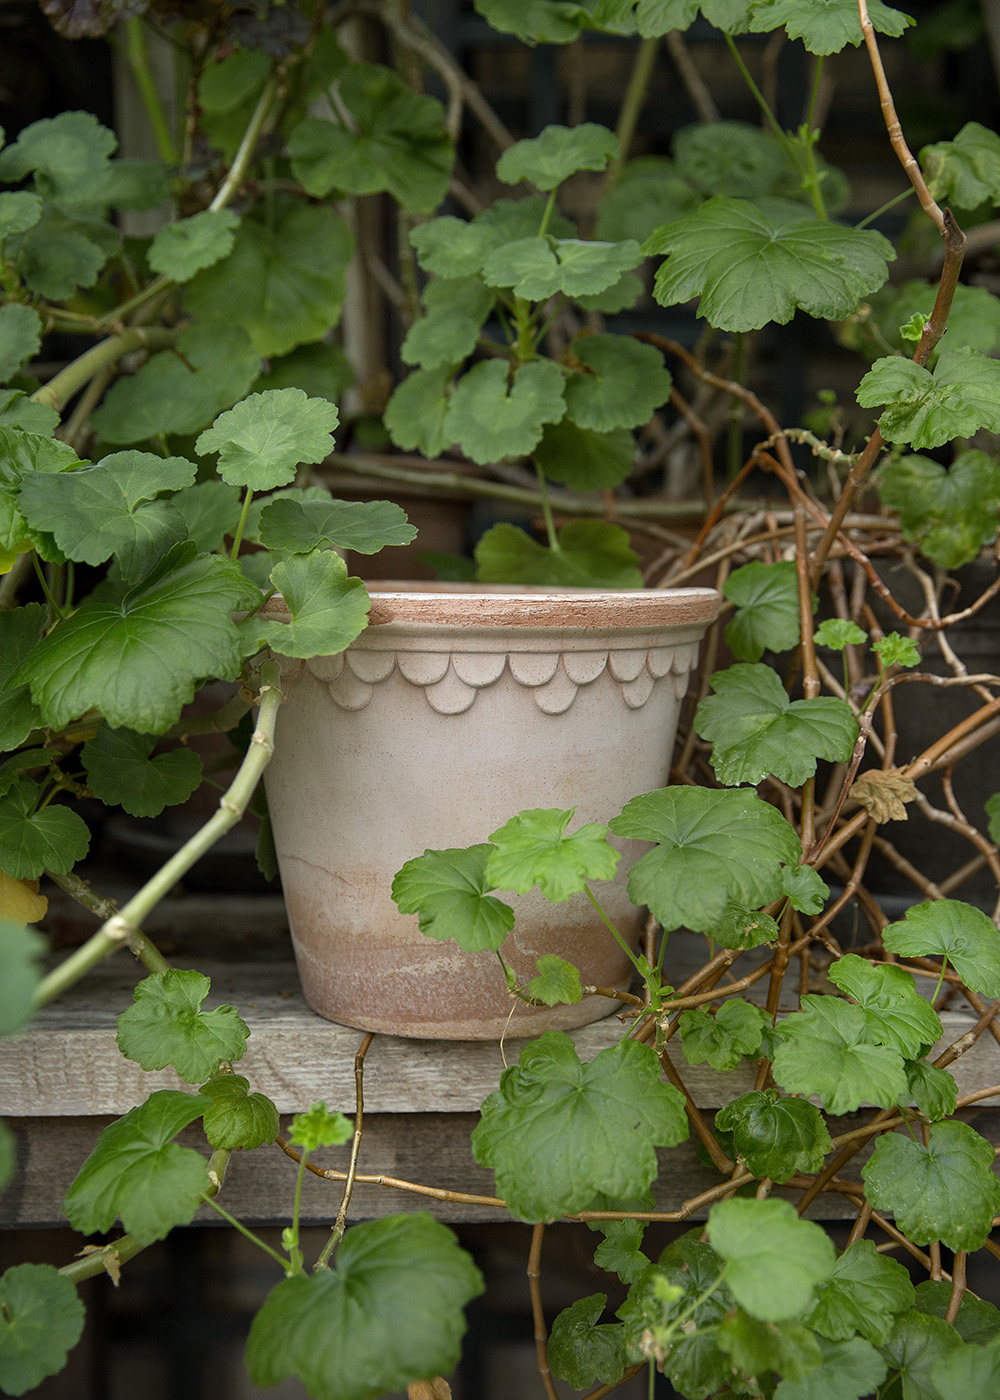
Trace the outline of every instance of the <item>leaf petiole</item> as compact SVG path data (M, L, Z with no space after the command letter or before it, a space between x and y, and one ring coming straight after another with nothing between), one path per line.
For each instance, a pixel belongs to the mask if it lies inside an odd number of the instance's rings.
M591 903L601 919L612 934L638 973L642 976L642 967L639 959L632 951L593 893L589 886L585 884L584 889Z
M277 1262L287 1274L288 1268L288 1260L274 1250L262 1240L251 1230L219 1204L214 1197L206 1193L202 1198L204 1203L209 1205L246 1238Z
M237 559L248 516L249 509L254 493L252 489L248 488L243 503L240 518L235 531L233 544L230 554L232 561Z

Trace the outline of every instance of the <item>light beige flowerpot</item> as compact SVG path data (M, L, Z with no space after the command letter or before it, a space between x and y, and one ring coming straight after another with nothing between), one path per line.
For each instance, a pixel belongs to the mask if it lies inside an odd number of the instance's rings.
M575 1005L536 1009L510 999L497 957L491 952L472 954L419 932L416 916L400 914L389 893L394 874L423 850L475 845L523 808L576 808L573 824L608 820L633 796L666 785L680 704L704 631L718 611L718 595L710 589L619 592L514 589L463 585L391 585L393 591L373 592L369 626L343 654L284 664L287 698L279 713L275 754L266 774L267 795L298 965L306 999L322 1015L348 1025L407 1036L462 1039L520 1036L583 1024L609 1013L614 1003L592 995ZM522 981L534 975L538 956L553 952L578 966L585 985L627 988L630 965L583 893L554 906L535 892L521 897L499 893L513 904L517 921L502 953ZM599 893L621 934L635 946L644 918L625 892L625 869L645 846L620 841L622 874Z

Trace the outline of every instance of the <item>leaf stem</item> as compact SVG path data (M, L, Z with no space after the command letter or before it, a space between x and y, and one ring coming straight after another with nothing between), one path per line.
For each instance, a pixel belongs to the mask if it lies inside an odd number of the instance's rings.
M537 236L542 237L546 236L547 230L553 213L555 209L558 185L549 191L545 208L543 212Z
M233 544L230 554L230 558L235 561L237 559L247 519L250 506L254 493L252 489L248 488L243 502L241 514L235 531Z
M46 404L59 411L68 400L102 369L119 361L124 355L139 349L154 350L173 344L178 334L176 329L161 327L137 328L107 338L77 358L31 395L31 401Z
M279 70L272 74L265 85L226 177L209 206L209 210L214 212L225 207L234 198L242 183L279 92L280 84Z
M608 192L618 181L630 150L640 114L647 97L658 50L659 38L643 38L637 50L619 112L615 133L621 153L609 163L604 177L603 192Z
M174 141L150 65L144 23L140 17L134 16L125 20L127 60L141 97L161 159L169 166L174 167L180 165L180 156Z
M639 960L632 951L589 887L585 884L584 889L591 903L601 919L612 934L636 970L641 976L642 968Z
M549 548L555 553L561 552L561 546L559 542L554 520L548 489L544 474L535 460L536 477L538 482L541 509L545 525Z
M210 1195L206 1193L203 1197L203 1202L209 1205L225 1220L245 1237L273 1259L287 1272L288 1266L288 1260L268 1245L238 1219L232 1215Z

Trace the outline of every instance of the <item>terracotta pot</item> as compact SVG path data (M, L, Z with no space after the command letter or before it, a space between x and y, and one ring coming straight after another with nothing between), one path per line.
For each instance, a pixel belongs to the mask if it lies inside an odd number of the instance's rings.
M718 610L718 595L710 589L610 592L403 584L373 594L369 626L342 655L285 664L288 697L279 713L275 755L266 773L267 794L296 955L307 1001L320 1014L351 1026L409 1036L464 1039L525 1035L587 1023L614 1009L609 999L592 996L573 1006L534 1009L510 1000L497 958L490 952L472 955L420 933L415 916L401 916L389 894L393 876L406 861L428 849L477 844L524 807L576 808L574 825L614 816L628 799L667 783L678 712L701 637ZM522 980L535 974L537 956L554 952L578 966L585 984L626 988L631 968L584 894L551 906L537 892L521 897L501 893L515 908L517 923L502 952ZM618 929L635 943L645 915L626 898L623 873L602 895ZM643 846L620 842L629 865Z

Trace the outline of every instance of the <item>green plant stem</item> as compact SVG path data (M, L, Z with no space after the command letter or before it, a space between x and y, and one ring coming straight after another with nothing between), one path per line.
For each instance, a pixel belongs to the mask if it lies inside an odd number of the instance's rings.
M561 548L556 529L547 484L543 472L536 462L535 467L539 488L540 503L546 530L549 547L553 552L560 552Z
M140 94L161 159L169 166L176 167L180 164L180 156L168 123L161 99L150 67L144 22L139 16L127 18L125 22L127 60Z
M58 1272L75 1284L108 1271L114 1279L118 1267L131 1259L148 1247L139 1243L131 1234L125 1234L110 1243L88 1252L81 1257L60 1268Z
M278 72L274 72L265 85L226 177L209 206L210 211L214 212L227 206L239 190L253 157L258 142L262 134L279 93L281 80Z
M801 133L806 163L806 184L815 210L819 218L825 220L827 216L815 155L815 147L818 134L814 127L815 113L820 90L823 70L823 56L817 56L815 65L814 78L805 126Z
M538 232L538 237L543 237L546 235L551 218L556 206L556 201L558 185L549 191L545 208L542 215Z
M78 903L105 921L114 918L119 912L117 903L111 899L100 896L83 880L73 872L66 874L46 870L46 876ZM170 971L171 965L141 930L137 930L128 942L129 949L150 974Z
M254 495L253 490L248 488L246 492L239 521L234 536L234 540L230 556L233 561L237 559L248 516L250 505Z
M50 625L63 616L50 587L37 552L31 551L31 558L35 573L48 605L48 616Z
M72 985L111 952L127 943L139 933L138 925L206 851L242 817L273 751L275 719L283 696L278 686L279 674L277 663L268 661L261 669L260 709L256 728L243 761L232 783L220 801L219 810L142 888L117 914L107 920L92 937L43 979L35 990L35 1006L45 1005Z
M164 275L160 275L139 292L96 321L97 329L105 329L122 324L127 317L147 304L174 285L172 281Z
M608 192L619 180L623 166L628 157L641 111L647 97L658 50L659 38L643 38L637 50L619 112L615 133L621 153L610 162L604 177L603 192Z
M915 192L912 185L882 205L854 226L858 230L863 230L876 220L883 214L887 212L903 201L911 197Z
M171 328L151 327L132 329L110 337L90 349L73 361L31 396L31 402L45 403L59 412L70 397L83 387L97 374L108 366L115 364L125 355L140 348L154 350L173 344L179 332Z
M281 1266L283 1270L287 1272L288 1260L268 1245L238 1219L225 1210L212 1196L206 1193L202 1200L209 1205L229 1224Z
M592 905L603 922L612 934L638 973L642 976L642 967L639 960L633 953L589 887L585 885L584 889Z

